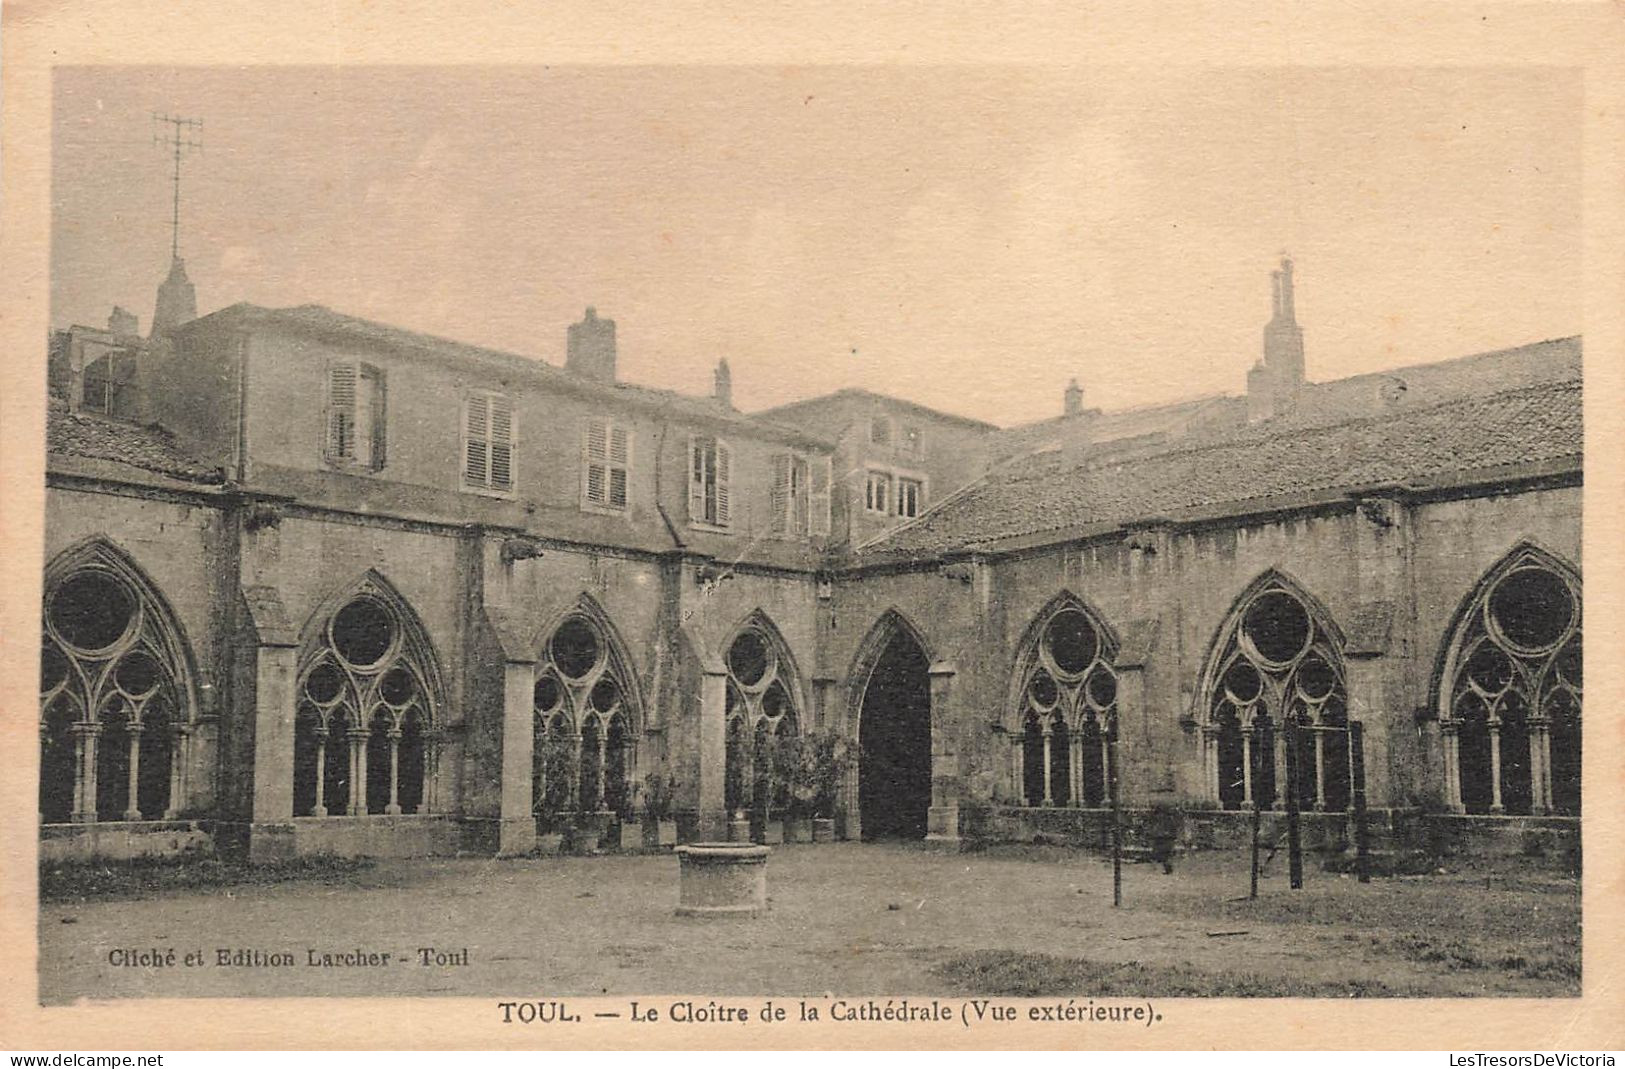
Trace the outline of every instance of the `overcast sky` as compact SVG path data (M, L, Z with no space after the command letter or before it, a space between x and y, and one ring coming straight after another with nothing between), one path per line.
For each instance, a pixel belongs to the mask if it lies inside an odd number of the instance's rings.
M704 393L717 357L731 360L737 405L750 410L855 384L1003 425L1058 414L1065 381L1077 375L1091 404L1111 408L1242 389L1269 311L1268 273L1284 250L1296 259L1309 377L1323 379L1580 332L1580 82L1558 70L1264 70L980 68L335 68L58 69L55 107L52 323L102 324L115 301L138 313L145 331L169 252L169 158L152 144L152 110L202 117L205 152L185 160L181 247L204 313L243 300L274 307L315 301L343 312L561 362L566 327L589 304L617 321L623 379Z

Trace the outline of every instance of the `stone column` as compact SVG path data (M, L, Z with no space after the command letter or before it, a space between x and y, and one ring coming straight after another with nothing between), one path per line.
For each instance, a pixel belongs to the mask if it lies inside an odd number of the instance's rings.
M725 841L730 814L726 813L725 786L727 751L726 670L720 659L706 658L701 668L699 704L699 744L698 763L699 777L697 797L699 835L702 841ZM748 731L742 737L742 760L749 762L754 749L754 734ZM741 786L747 793L753 791L753 784L746 780Z
M328 816L325 804L325 786L326 752L328 733L326 725L319 725L315 730L316 745L315 764L315 788L312 815L318 817Z
M1052 725L1046 720L1042 726L1043 762L1043 787L1042 806L1047 807L1053 806L1052 787Z
M578 813L582 811L581 784L581 762L583 738L579 731L573 731L569 737L571 744L570 785L568 794L570 811Z
M1461 780L1459 738L1459 723L1452 720L1441 720L1439 726L1443 747L1444 770L1446 793L1446 804L1451 811L1459 814L1465 812L1461 789Z
M1286 744L1285 715L1272 719L1272 751L1274 767L1274 797L1272 808L1285 811L1288 788L1286 769ZM1251 793L1246 800L1251 801Z
M1082 767L1083 743L1081 730L1069 733L1069 804L1073 807L1082 807L1085 803L1083 784L1084 780Z
M597 752L597 767L598 771L595 784L595 811L603 812L605 806L606 786L608 776L607 755L607 740L608 728L601 720L596 734Z
M1324 811L1326 807L1325 798L1324 733L1320 725L1312 725L1309 730L1313 731L1315 756L1315 779L1316 811Z
M1499 719L1492 719L1488 725L1490 744L1492 791L1491 814L1504 814L1501 781L1501 743Z
M955 844L959 842L959 823L958 806L960 789L956 734L957 725L951 704L952 686L956 671L953 665L938 661L929 667L930 690L931 758L931 801L927 822L927 840Z
M166 727L171 732L169 789L168 802L162 815L164 820L175 820L184 808L184 799L186 786L185 775L185 768L189 755L189 731L185 724Z
M1243 794L1242 803L1245 807L1253 802L1252 763L1254 732L1254 727L1250 723L1240 728L1243 744L1242 762L1243 770Z
M364 727L354 727L349 732L350 745L349 749L351 776L348 813L353 816L366 815L368 811L367 784L368 775L367 758L369 731Z
M139 776L140 742L144 725L138 722L133 722L128 725L127 732L128 749L127 803L123 816L124 821L140 821L142 817L139 807Z
M76 823L88 823L96 821L97 767L97 742L100 732L99 724L81 722L72 726L75 743L76 771L74 808L70 820Z
M498 808L497 851L499 857L529 853L536 845L535 816L532 807L533 773L535 664L525 656L510 656L503 665L503 688L501 778ZM429 744L425 738L425 751Z
M1528 737L1532 795L1531 814L1536 815L1548 815L1552 808L1550 765L1549 720L1544 717L1530 718Z
M391 815L398 815L402 811L399 802L398 782L399 762L399 746L401 738L401 730L392 727L387 734L390 751L390 783L389 798L385 808L385 813Z
M1204 793L1217 809L1222 803L1219 780L1218 727L1211 724L1204 724L1200 730L1200 742L1202 749L1202 760L1204 783Z
M848 742L849 759L843 779L842 795L846 816L846 837L850 840L861 840L862 834L860 784L860 774L857 741L851 738Z
M297 708L297 632L290 626L278 592L268 585L243 588L243 602L252 631L252 650L244 651L252 668L252 712L251 739L246 740L252 766L248 776L246 806L249 816L249 856L252 861L268 861L291 857L295 849L292 820L294 727Z
M1026 797L1024 777L1025 749L1025 732L1011 735L1011 779L1014 795L1013 804L1023 807L1026 803Z

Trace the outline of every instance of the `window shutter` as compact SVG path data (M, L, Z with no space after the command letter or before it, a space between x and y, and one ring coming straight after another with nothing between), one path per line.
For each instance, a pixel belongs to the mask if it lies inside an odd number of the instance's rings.
M465 463L464 476L466 484L481 486L487 485L487 463L490 427L488 398L482 395L472 395L465 400Z
M729 447L718 439L715 443L715 483L716 523L720 526L727 526L730 521L730 496L731 460Z
M771 531L776 534L785 534L791 527L791 486L794 457L789 454L778 454L773 456L773 475L771 505Z
M689 441L689 476L688 480L689 514L691 521L703 521L705 517L705 498L704 459L701 441L691 437Z
M625 427L612 426L609 438L609 460L610 464L608 494L610 504L623 509L628 503L628 486L630 463L630 447L629 432Z
M797 536L803 536L809 533L809 488L808 484L809 468L807 457L802 456L794 456L791 464L790 495L791 508L790 527Z
M832 458L825 457L820 459L815 458L811 463L810 534L817 537L829 536L831 528L831 512Z
M328 397L328 425L326 451L328 457L334 459L351 458L354 454L354 439L356 388L356 367L351 364L335 364L330 367Z
M504 395L497 395L489 398L491 436L490 461L490 485L492 489L507 491L513 488L513 416L510 399Z
M604 419L589 419L586 430L585 493L587 502L603 505L608 501L606 463L608 455L609 424Z
M371 443L370 467L375 470L380 470L385 466L387 433L385 376L379 368L365 364L362 369L372 382Z

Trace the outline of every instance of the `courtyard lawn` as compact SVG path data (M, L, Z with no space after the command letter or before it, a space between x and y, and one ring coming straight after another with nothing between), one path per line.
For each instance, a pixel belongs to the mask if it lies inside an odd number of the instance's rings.
M1305 890L1290 892L1280 871L1263 881L1259 900L1248 902L1245 856L1215 853L1182 858L1171 877L1152 865L1124 865L1124 909L1111 908L1111 864L1096 856L1055 848L1009 848L955 855L916 846L841 844L776 848L768 866L771 911L751 921L674 918L678 861L672 856L380 861L343 878L173 889L145 898L45 902L40 909L40 998L50 1004L85 998L346 995L557 996L690 993L747 995L904 994L1326 996L1572 996L1579 992L1579 883L1571 877L1526 870L1357 881L1308 867ZM219 950L290 955L291 967L217 965ZM390 954L388 964L309 966L309 954ZM176 965L116 965L110 960L170 949L176 950ZM442 964L422 966L420 948L435 948ZM186 967L185 954L200 951L207 965Z

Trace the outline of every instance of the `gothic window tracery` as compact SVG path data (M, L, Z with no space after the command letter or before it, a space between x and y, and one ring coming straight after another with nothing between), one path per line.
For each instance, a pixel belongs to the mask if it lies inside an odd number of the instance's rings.
M1581 590L1578 575L1553 557L1531 547L1521 547L1492 569L1477 587L1459 617L1449 646L1441 687L1440 727L1444 739L1447 786L1452 808L1469 813L1580 813L1580 721L1582 682Z
M414 617L397 596L371 578L324 621L300 659L295 730L293 815L298 816L428 813L434 760L434 730L438 688L432 653Z
M1290 719L1295 739L1299 807L1338 812L1350 804L1350 757L1348 739L1348 703L1340 639L1313 601L1281 576L1270 575L1245 594L1224 625L1207 676L1205 749L1210 787L1224 808L1285 807L1288 763L1286 722Z
M1109 740L1117 715L1117 678L1113 665L1116 649L1113 637L1095 615L1078 600L1067 595L1042 612L1018 661L1020 719L1014 758L1017 800L1028 806L1102 806L1108 803Z
M38 812L43 823L155 820L174 816L184 799L192 710L190 677L182 638L167 608L137 569L108 545L94 543L71 554L47 571L42 628L40 695L41 768Z
M638 721L634 680L611 639L608 622L585 605L567 615L544 644L533 692L532 810L546 830L572 812L612 812L628 817L634 806L633 780L637 762Z
M727 669L726 698L725 807L735 816L767 804L770 810L779 811L787 804L789 785L772 775L775 747L780 739L797 736L802 728L795 699L793 667L787 650L776 632L765 621L755 617L742 628L729 645L724 660Z

